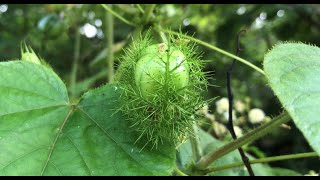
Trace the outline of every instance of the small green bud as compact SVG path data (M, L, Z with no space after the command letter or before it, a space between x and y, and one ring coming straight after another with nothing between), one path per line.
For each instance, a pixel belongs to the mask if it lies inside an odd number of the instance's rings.
M41 64L41 62L39 58L31 48L29 49L25 44L23 49L23 47L21 47L21 60L23 61L27 61L32 62L36 64Z

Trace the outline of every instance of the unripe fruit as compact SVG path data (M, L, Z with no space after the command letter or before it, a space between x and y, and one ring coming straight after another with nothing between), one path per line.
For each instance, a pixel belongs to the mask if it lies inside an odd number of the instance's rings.
M154 44L149 32L139 40L134 40L129 48L125 49L126 55L122 57L120 66L117 69L115 80L119 85L123 91L121 98L121 107L118 109L125 114L132 130L137 133L137 142L141 142L142 147L148 147L145 145L150 144L150 148L167 145L173 144L177 146L193 133L192 128L195 121L194 116L199 107L203 106L204 102L201 95L207 84L204 74L201 70L202 66L199 54L196 53L194 44L185 44L177 43L173 37L166 43Z
M189 74L188 65L184 55L180 50L172 49L169 53L164 43L156 45L152 45L148 47L145 53L138 61L136 65L135 76L135 80L137 87L139 87L142 95L147 98L153 98L153 94L160 91L164 88L170 88L174 90L178 90L188 85L189 78Z
M144 51L145 52L142 52L141 56L148 55L146 54L160 55L164 54L167 50L168 52L168 48L167 44L163 43L158 43L160 44L154 44L147 47L146 48Z

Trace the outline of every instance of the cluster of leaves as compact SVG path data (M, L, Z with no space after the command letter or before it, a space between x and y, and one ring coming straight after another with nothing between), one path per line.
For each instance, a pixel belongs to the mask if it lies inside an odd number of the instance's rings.
M28 43L48 61L62 78L60 79L49 67L23 61L1 62L0 69L0 94L1 98L0 107L0 169L1 174L58 175L69 175L71 171L76 175L110 175L124 173L131 175L171 175L175 165L175 152L172 148L138 152L142 149L135 144L136 138L121 113L111 116L118 107L117 101L121 95L119 85L108 85L88 92L79 99L80 103L76 104L69 101L68 91L72 97L78 97L92 87L101 86L107 74L104 59L109 56L105 42L106 36L103 32L105 27L97 24L96 28L101 31L104 36L89 38L81 36L80 52L77 75L76 92L68 90L61 80L68 82L75 49L74 45L76 32L86 23L94 24L98 19L105 25L105 11L100 5L8 5L8 10L0 13L0 33L3 40L0 44L0 62L19 56L19 46L22 39ZM123 53L121 49L131 43L128 37L150 26L161 25L176 30L182 26L181 31L196 32L195 37L216 45L232 52L235 38L231 35L236 33L242 28L249 30L242 40L246 50L241 55L260 67L264 55L271 46L280 40L292 40L312 43L319 46L318 29L319 7L308 5L158 5L153 11L157 14L146 21L144 16L149 5L114 5L112 10L142 26L136 29L115 19L114 45L115 63ZM265 69L268 79L242 65L237 66L232 84L237 90L234 95L242 100L250 95L253 106L263 108L268 115L278 114L281 104L287 109L294 120L292 132L275 130L257 144L263 149L268 156L298 152L311 151L307 141L311 144L312 148L319 152L318 143L317 123L314 117L320 117L317 109L318 75L318 64L319 50L301 45L293 47L289 53L285 44L278 48L282 50L271 51L266 58ZM206 66L206 70L214 70L216 79L209 84L218 84L221 88L210 88L206 97L225 96L225 78L226 65L230 63L230 58L202 47L204 59L213 61ZM319 164L317 160L313 159L309 161L288 161L276 164L305 173ZM37 27L38 23L53 16L50 27L65 27L56 29L61 33L52 32L53 36L47 36L49 28L42 29ZM282 103L280 104L270 89L264 86L269 83ZM294 128L295 124L302 131L307 140ZM257 29L255 24L262 21L263 26ZM178 166L192 174L183 164ZM237 161L232 155L224 157ZM293 72L282 71L289 67ZM301 66L301 61L306 62L305 66ZM281 9L282 16L277 15ZM229 175L232 171L224 171Z
M119 113L115 114L115 108L119 107L120 88L111 84L89 91L82 96L80 102L76 104L70 103L65 85L49 66L34 63L29 60L18 61L0 62L0 99L0 151L0 175L7 175L123 175L169 175L172 171L174 166L175 154L174 148L164 147L154 151L145 150L141 151L141 147L134 145L135 139L133 133L127 130L129 126L123 115Z

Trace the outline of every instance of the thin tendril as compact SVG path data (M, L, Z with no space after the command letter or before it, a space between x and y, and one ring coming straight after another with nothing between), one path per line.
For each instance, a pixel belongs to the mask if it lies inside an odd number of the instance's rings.
M233 125L232 109L233 103L233 95L231 87L231 78L232 72L234 68L236 61L234 58L233 61L227 72L227 91L228 95L229 107L228 113L229 115L228 128L231 134L233 139L236 140L237 138L237 137L234 130ZM245 165L250 175L250 176L254 176L254 173L249 162L249 160L248 158L241 147L239 147L238 150ZM238 33L237 38L237 46L236 55L239 56L240 52L242 50L240 47L240 37L241 33L245 32L245 30L242 30Z

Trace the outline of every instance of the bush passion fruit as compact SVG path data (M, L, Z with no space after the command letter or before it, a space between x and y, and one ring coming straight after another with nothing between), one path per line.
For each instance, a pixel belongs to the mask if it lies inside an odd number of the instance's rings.
M196 53L194 44L174 43L180 41L173 40L167 43L154 43L148 33L145 37L138 40L134 40L129 48L125 49L126 54L121 60L121 64L116 73L115 79L123 91L122 98L122 105L120 109L126 116L129 122L131 130L137 132L137 141L145 142L143 145L152 144L152 147L158 147L159 144L171 144L178 145L189 136L192 135L192 125L195 121L194 117L196 110L204 104L201 94L207 87L207 82L204 74L201 70L202 66L199 54Z

